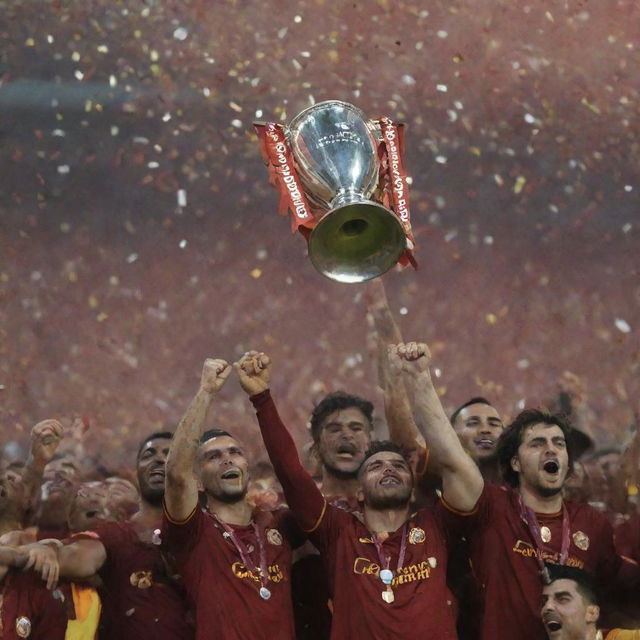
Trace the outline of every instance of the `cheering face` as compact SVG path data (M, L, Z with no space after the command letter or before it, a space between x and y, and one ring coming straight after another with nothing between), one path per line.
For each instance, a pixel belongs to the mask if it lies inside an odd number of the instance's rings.
M599 606L592 604L588 604L578 591L576 582L568 579L559 579L543 588L541 617L548 636L550 640L570 640L587 638L590 627L594 628L599 616Z
M538 423L525 429L517 454L511 461L512 468L519 474L520 486L542 496L549 497L555 495L561 491L567 475L569 466L568 455L564 434L558 426L542 423Z
M235 503L244 498L246 494L249 480L249 465L242 448L236 440L229 436L220 436L210 439L201 445L199 451L199 464L201 489L214 499L225 503Z
M69 504L74 499L78 484L79 467L76 460L71 456L66 455L55 459L48 463L45 467L43 475L42 496L43 501L57 502Z
M107 487L101 482L88 482L81 485L72 504L69 517L69 525L70 531L75 532L81 531L93 528L99 522L108 518L107 504Z
M161 505L164 494L166 462L169 452L171 440L167 438L153 438L145 443L140 452L137 463L137 475L140 492L143 500L153 505Z
M364 413L356 407L351 407L344 409L338 410L327 416L322 425L318 442L318 452L321 463L326 470L333 475L342 478L355 478L370 442L371 432L371 427Z
M454 428L464 448L475 461L485 459L494 453L498 439L504 428L503 422L495 408L483 403L477 403L468 406L461 410L455 419Z
M379 509L391 509L404 507L410 500L413 488L413 476L408 463L400 454L389 451L383 451L370 456L363 464L359 474L360 486L357 498L370 508Z

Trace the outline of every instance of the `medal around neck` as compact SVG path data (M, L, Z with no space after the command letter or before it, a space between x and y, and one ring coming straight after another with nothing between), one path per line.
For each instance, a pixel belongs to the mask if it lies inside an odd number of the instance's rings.
M267 600L271 597L271 593L270 590L263 586L259 589L259 594L262 599Z
M387 569L381 569L380 572L379 576L381 580L385 585L389 585L392 583L393 579L393 573L391 570Z
M394 593L389 584L386 589L386 590L381 593L381 598L382 596L383 601L389 604L393 603L395 599Z

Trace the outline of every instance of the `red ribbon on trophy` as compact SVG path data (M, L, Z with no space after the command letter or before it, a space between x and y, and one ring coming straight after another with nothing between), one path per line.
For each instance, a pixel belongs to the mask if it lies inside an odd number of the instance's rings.
M412 231L409 204L409 193L407 177L403 162L404 144L404 123L393 123L388 117L382 117L377 121L382 133L382 139L380 158L380 187L385 195L384 200L385 206L390 207L399 218L404 230L407 241L407 247L399 259L399 263L405 266L409 263L417 270L417 262L414 256L415 242Z
M259 138L263 157L269 169L269 181L278 191L280 195L279 210L280 215L285 215L288 209L291 214L292 230L293 234L301 227L308 230L313 228L316 222L297 173L292 152L287 142L282 125L272 122L265 123L255 123L254 127Z

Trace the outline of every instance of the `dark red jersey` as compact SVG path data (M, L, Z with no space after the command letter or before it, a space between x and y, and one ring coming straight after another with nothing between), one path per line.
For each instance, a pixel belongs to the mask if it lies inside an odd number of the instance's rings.
M261 580L258 569L261 563L260 545L254 526L229 526L235 536L247 550L254 569L245 565L239 552L229 534L217 520L198 506L184 522L173 522L165 512L162 534L163 545L174 555L195 611L196 621L196 639L201 640L223 639L228 640L262 639L269 640L291 640L295 638L291 597L291 567L292 545L300 543L300 536L288 511L255 512L254 519L262 544L268 577ZM271 596L265 600L260 594L261 587L269 590Z
M385 587L380 578L380 557L370 533L357 516L328 504L300 462L293 441L281 421L268 391L251 398L256 408L266 447L290 506L300 525L321 552L329 580L329 588L333 604L332 638L342 640L349 638L365 638L372 640L436 638L440 640L455 639L455 603L446 583L447 538L443 525L445 506L439 505L435 510L421 509L403 527L392 533L382 544L383 555L390 559L389 567L395 573L392 585L393 601L381 597ZM398 566L403 537L405 541L404 561Z
M24 573L11 569L0 583L0 639L5 640L16 640L27 637L33 640L64 640L67 623L67 613L59 591L48 591L40 576L32 572Z
M515 490L487 484L479 501L476 515L460 523L468 527L466 536L469 543L469 552L474 573L482 591L483 607L480 637L484 640L538 640L545 637L545 631L540 619L540 605L543 582L538 557L549 563L557 563L560 558L563 529L563 514L536 514L540 525L547 528L550 537L546 543L539 541L537 545L521 510L518 494ZM566 502L570 538L566 564L583 569L595 575L602 584L608 584L617 577L623 561L615 552L611 525L601 513L588 505ZM450 513L447 520L456 519Z
M133 524L126 522L109 522L96 526L95 534L105 547L107 558L99 573L104 586L100 591L103 603L103 616L109 616L104 625L108 640L192 640L195 634L187 613L186 594L178 581L173 576L174 572L167 554L161 551L158 545L141 542Z

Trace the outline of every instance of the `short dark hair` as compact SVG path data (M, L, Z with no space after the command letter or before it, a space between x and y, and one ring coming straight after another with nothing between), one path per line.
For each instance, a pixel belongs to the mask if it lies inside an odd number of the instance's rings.
M456 422L455 421L462 410L471 405L476 404L483 404L492 407L494 406L484 397L474 397L469 400L460 406L451 414L450 421L452 425Z
M392 452L400 455L407 463L410 469L412 469L411 465L406 452L401 447L389 440L373 440L370 444L364 455L364 457L358 469L358 475L363 468L367 460L374 455L381 452Z
M546 566L549 572L550 582L551 583L557 580L566 579L576 582L576 589L588 604L598 605L598 593L595 578L589 573L584 570L571 566L547 563Z
M522 441L522 435L527 428L538 423L558 426L562 431L565 438L568 456L569 474L573 471L573 463L574 459L573 442L571 435L571 426L561 414L553 414L541 409L525 409L506 427L499 437L496 449L496 455L501 471L503 479L509 486L515 487L519 486L519 475L511 466L511 460L517 455L518 449Z
M354 407L360 410L366 418L369 424L369 428L372 428L373 411L374 407L370 401L355 395L349 394L343 391L337 391L328 394L316 405L311 414L310 420L311 434L314 442L318 442L324 420L331 414L336 411Z
M171 440L174 434L169 431L158 431L150 434L143 439L139 444L137 452L136 459L139 459L141 453L144 447L150 440L157 439L166 439Z
M209 440L218 437L226 436L234 438L230 433L222 429L214 428L215 429L210 429L204 432L201 436L199 441L202 445Z

